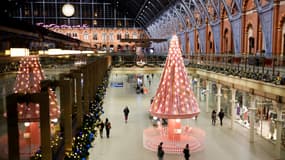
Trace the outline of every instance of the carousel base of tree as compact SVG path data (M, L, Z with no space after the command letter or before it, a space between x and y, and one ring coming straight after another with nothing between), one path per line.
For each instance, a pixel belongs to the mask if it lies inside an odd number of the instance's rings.
M181 129L181 133L176 133L179 134L179 138L173 137L169 137L168 134L168 127L156 127L158 128L151 127L144 130L143 135L143 145L146 149L157 152L157 148L160 142L163 142L163 149L165 153L174 154L181 154L187 143L188 145L189 143L189 148L191 152L196 152L200 151L204 149L205 133L202 129L190 127L189 126L185 126Z

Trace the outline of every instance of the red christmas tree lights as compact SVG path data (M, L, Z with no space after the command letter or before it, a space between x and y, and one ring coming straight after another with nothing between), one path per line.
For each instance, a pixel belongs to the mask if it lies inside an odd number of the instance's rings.
M170 42L169 52L166 61L164 69L153 103L151 104L150 113L154 116L162 118L172 119L176 119L191 118L199 114L200 112L196 99L191 89L189 81L186 70L184 64L181 52L179 45L177 36L173 36Z
M160 125L156 128L151 127L144 130L143 139L144 147L150 150L156 151L157 146L160 142L164 142L164 149L166 153L171 153L180 154L187 143L189 147L192 153L193 152L203 149L204 143L205 132L200 129L181 125L181 119L191 118L198 115L200 112L199 106L193 93L191 90L190 84L184 64L181 51L179 45L178 39L176 35L171 38L168 56L165 65L158 88L150 108L150 113L155 117L167 119L168 121L167 127L161 126Z
M20 61L19 69L17 75L14 89L14 93L21 93L26 94L39 93L41 90L41 80L44 80L44 76L39 62L39 58L35 56L29 56L27 57L23 57ZM31 103L18 103L18 115L19 121L27 122L28 121L39 121L39 104L29 102ZM48 91L49 95L50 107L50 118L52 119L56 119L60 116L60 111L59 106L57 102L55 93L53 92L51 88L49 88Z

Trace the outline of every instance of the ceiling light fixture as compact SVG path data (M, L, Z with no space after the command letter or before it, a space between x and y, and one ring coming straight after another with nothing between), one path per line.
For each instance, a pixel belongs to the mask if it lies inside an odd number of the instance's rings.
M73 16L75 12L75 9L73 5L68 3L66 4L64 4L62 8L62 12L64 16L69 17Z

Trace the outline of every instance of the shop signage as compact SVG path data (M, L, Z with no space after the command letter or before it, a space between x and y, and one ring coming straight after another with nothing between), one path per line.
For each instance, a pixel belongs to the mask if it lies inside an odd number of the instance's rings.
M35 24L38 26L39 26L49 29L57 29L55 28L64 29L72 29L74 28L85 29L90 27L86 24L80 25L67 25L63 24L65 25L50 24L45 24L41 22Z

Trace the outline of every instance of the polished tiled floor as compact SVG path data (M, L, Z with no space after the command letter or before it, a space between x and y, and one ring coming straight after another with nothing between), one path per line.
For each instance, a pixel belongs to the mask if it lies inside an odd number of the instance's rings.
M128 81L127 75L117 75L113 73L110 77L110 82L124 82L123 87L114 88L108 87L103 107L105 112L102 116L103 120L107 117L109 118L112 124L111 134L110 139L97 137L93 144L93 148L90 149L89 160L112 160L116 159L129 160L153 160L157 159L155 152L152 152L145 149L142 144L142 134L144 129L151 126L151 122L149 118L148 111L151 97L155 94L156 89L159 82L159 75L155 75L150 86L146 83L147 88L149 88L149 93L145 95L135 93L135 83ZM249 130L235 123L234 129L230 129L230 123L229 119L225 119L225 123L222 127L218 125L212 127L210 120L210 113L205 112L204 102L200 102L200 107L202 111L197 120L183 120L184 123L201 128L206 132L205 148L203 151L192 153L191 160L271 160L275 159L274 152L274 145L270 142L256 135L255 135L255 143L249 143ZM130 109L130 113L129 122L125 125L123 117L123 109L127 104ZM164 160L183 160L183 155L172 155L166 154Z

